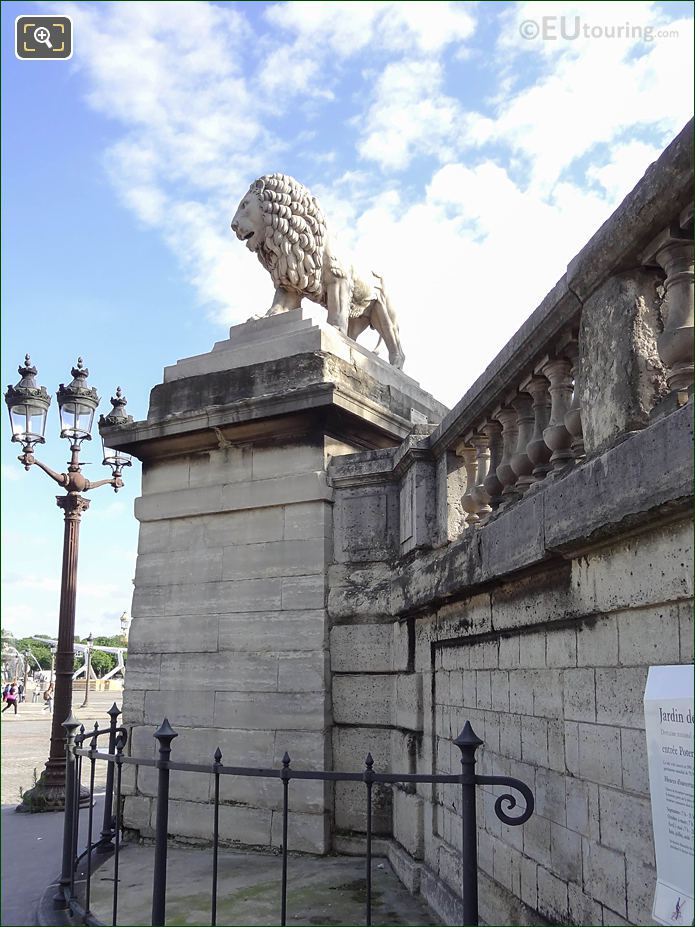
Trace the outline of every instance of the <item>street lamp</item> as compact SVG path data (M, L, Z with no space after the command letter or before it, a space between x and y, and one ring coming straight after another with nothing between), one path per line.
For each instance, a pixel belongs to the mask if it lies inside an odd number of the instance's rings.
M50 681L49 679L50 685L53 685L54 681L55 662L56 650L57 649L55 644L51 642L50 646L51 658Z
M55 655L55 690L49 758L37 784L23 795L23 801L18 810L59 810L65 806L65 735L62 723L71 711L74 662L74 635L79 528L82 514L89 507L89 500L80 494L109 484L116 492L123 484L121 469L128 462L123 455L113 460L105 460L112 469L112 478L91 482L82 475L79 455L82 443L90 440L94 414L100 401L96 389L85 384L89 373L80 357L71 372L73 379L68 385L60 384L57 394L61 425L60 436L70 441L71 458L66 473L58 473L36 458L34 452L36 445L45 443L44 435L50 399L45 387L35 384L37 371L26 354L24 365L17 368L21 378L16 386L8 386L5 398L8 408L12 432L12 441L21 444L23 452L18 458L28 471L34 464L67 491L65 495L56 497L58 506L64 511L64 537L60 605L57 647L50 648ZM128 420L122 412L126 401L120 395L118 400L112 400L113 412L103 420L110 424L123 424ZM52 659L51 682L54 674Z
M129 629L131 623L131 619L125 610L120 617L121 630L122 635L127 645Z
M27 685L27 681L29 665L29 661L31 654L28 650L23 653L24 661L23 684L23 693L24 699L26 699Z
M90 633L86 640L87 642L87 659L86 674L85 697L83 702L80 708L84 708L88 705L89 691L89 687L91 671L91 660L93 644L93 636L91 632Z

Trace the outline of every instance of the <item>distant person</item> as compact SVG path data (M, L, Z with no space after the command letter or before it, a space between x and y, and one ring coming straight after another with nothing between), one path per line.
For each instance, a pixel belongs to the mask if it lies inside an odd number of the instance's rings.
M14 707L14 713L17 714L18 710L17 706L18 702L18 691L16 686L13 683L9 688L5 697L6 703L5 707L2 710L2 714L11 707Z
M32 704L40 700L41 692L41 684L40 680L35 680L34 682L32 696Z
M24 686L23 682L19 682L17 687L18 699L20 703L24 702L25 700L24 690Z
M53 683L50 683L48 687L43 694L43 698L45 703L44 710L47 711L52 712L53 703L54 689Z

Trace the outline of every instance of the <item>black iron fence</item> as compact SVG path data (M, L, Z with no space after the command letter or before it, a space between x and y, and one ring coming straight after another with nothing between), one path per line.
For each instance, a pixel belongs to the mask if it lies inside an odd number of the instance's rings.
M357 772L294 770L289 754L284 755L281 768L255 768L225 765L219 746L209 764L180 763L171 760L171 743L177 735L166 718L154 733L160 751L157 759L126 756L127 728L118 725L119 711L115 703L110 710L110 726L86 732L72 713L63 724L66 732L66 796L61 878L55 898L56 907L69 910L85 924L101 924L90 909L93 871L97 853L113 855L113 893L110 924L118 924L119 884L119 862L123 824L122 815L122 771L124 766L154 767L158 770L151 925L165 925L169 802L169 777L172 770L213 777L213 816L211 878L211 925L217 925L220 782L222 776L253 777L280 780L282 791L282 871L279 904L279 924L285 927L287 920L288 853L291 848L291 836L288 832L288 793L291 780L307 779L328 782L362 782L365 787L366 819L366 848L365 871L366 890L365 925L372 924L372 794L375 783L393 784L420 783L457 784L461 787L462 839L462 875L461 880L462 924L478 925L476 790L477 785L496 785L516 789L526 801L515 817L509 814L518 804L511 792L497 796L494 807L496 816L507 825L522 825L534 811L534 798L529 786L512 777L479 775L475 773L476 751L483 744L467 722L454 743L461 751L462 772L457 775L376 772L371 754L366 757L364 770ZM96 762L107 762L106 791L101 832L95 840L94 803ZM88 801L86 849L78 855L80 805ZM83 792L83 761L87 760L88 796ZM108 741L107 753L99 749L100 739Z

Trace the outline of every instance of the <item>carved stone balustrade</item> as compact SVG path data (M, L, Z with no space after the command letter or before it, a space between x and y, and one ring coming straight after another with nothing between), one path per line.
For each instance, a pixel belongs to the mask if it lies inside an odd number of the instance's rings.
M571 404L572 394L571 363L564 358L555 358L546 362L541 369L542 374L547 377L550 383L549 389L551 397L551 415L548 425L543 432L544 440L552 452L550 462L554 471L560 471L573 462L574 456L571 448L572 436L565 425L565 416Z
M466 475L466 490L461 500L461 504L462 508L466 514L466 521L469 526L475 524L480 520L478 514L479 504L474 495L474 491L477 483L477 456L475 447L461 446L457 449L457 454L463 458Z
M533 402L532 398L528 393L520 392L511 403L517 415L518 436L516 449L510 461L512 468L517 476L516 490L522 494L535 482L532 475L533 464L528 455L528 446L533 436L534 425Z
M502 427L502 440L503 444L502 457L496 471L499 480L503 487L502 496L502 504L506 504L519 498L519 494L515 491L515 487L518 477L511 464L512 458L516 450L518 438L517 412L513 407L505 406L493 412L493 417L499 421Z
M471 493L474 500L477 504L477 513L481 521L493 511L490 502L490 497L485 488L485 481L489 472L491 456L490 447L490 439L486 433L472 435L469 443L476 449L477 481Z
M693 246L691 238L673 237L668 230L654 240L645 254L645 263L657 263L667 275L664 282L665 295L662 310L664 328L657 340L659 354L667 370L667 384L671 391L687 390L693 383L693 328L694 320L693 301L694 297Z
M584 448L580 398L581 392L579 378L580 374L579 347L576 340L572 339L565 348L565 353L569 359L571 364L570 374L573 382L572 402L569 410L565 415L564 423L572 438L571 446L576 461L584 457Z
M498 507L503 489L496 472L502 457L502 426L496 421L491 419L485 421L481 429L488 439L490 452L489 466L487 474L483 481L483 487L493 510Z
M552 452L544 440L543 433L549 422L551 405L548 380L544 377L534 375L522 384L522 389L531 395L533 401L534 427L531 439L527 446L527 454L533 466L532 473L534 482L543 481L551 468L549 463Z
M551 482L567 479L630 435L679 410L693 385L693 258L691 245L693 185L693 134L689 123L567 266L565 273L429 437L429 448L441 476L437 507L438 521L437 536L447 543L465 511L467 525L476 525L481 538L498 518L526 517L532 508L525 496L551 490ZM441 463L445 456L464 453L460 460L466 461L467 486L452 490L451 465Z

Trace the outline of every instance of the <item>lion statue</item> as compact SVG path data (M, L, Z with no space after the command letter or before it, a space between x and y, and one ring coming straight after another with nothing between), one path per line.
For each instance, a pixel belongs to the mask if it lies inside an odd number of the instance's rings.
M273 303L266 317L298 308L305 297L325 307L328 322L350 338L356 339L368 326L377 331L387 348L390 363L400 369L405 360L400 341L397 321L387 296L382 278L375 273L362 275L333 252L322 210L307 188L288 175L276 173L255 179L237 209L230 226L238 239L245 242L248 249L256 254L260 262L270 274L276 288Z

